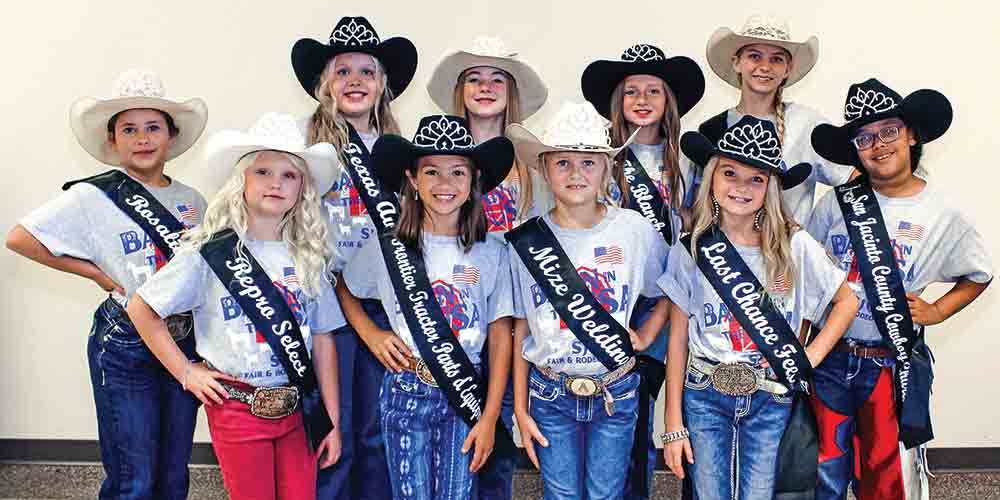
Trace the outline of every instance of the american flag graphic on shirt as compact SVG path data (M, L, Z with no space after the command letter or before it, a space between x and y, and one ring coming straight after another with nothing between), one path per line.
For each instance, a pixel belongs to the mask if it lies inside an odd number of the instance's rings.
M295 272L295 267L283 267L283 277L282 281L286 287L292 287L290 286L301 287L300 282Z
M461 283L469 285L473 285L477 284L480 278L480 273L478 268L474 266L455 265L453 269L452 280L455 283Z
M181 222L187 227L192 227L198 224L198 213L196 208L191 204L177 204L177 210L179 211Z
M920 241L923 239L925 230L924 226L905 221L900 221L896 231L896 239L905 238L914 241Z
M595 262L599 264L619 265L623 265L623 253L622 248L616 245L612 245L608 246L594 247Z

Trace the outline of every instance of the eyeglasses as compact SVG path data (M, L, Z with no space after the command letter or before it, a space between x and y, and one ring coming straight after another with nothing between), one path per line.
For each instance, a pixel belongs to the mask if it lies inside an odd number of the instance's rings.
M888 144L893 142L899 138L900 126L893 125L878 130L876 134L868 133L859 134L851 140L858 151L866 150L874 146L876 137L884 144Z

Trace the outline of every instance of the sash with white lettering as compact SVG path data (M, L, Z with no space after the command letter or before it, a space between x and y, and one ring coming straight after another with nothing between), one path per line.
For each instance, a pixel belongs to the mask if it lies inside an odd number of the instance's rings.
M714 226L702 234L698 241L698 254L695 258L697 266L738 322L747 332L778 376L779 381L791 389L808 392L807 382L811 375L811 366L797 337L784 317L775 307L770 297L749 267L722 231ZM684 237L681 241L685 249L690 253L690 235Z
M908 449L933 439L930 415L930 393L932 377L930 361L923 334L923 327L914 325L908 305L902 275L897 265L890 236L874 192L866 176L861 176L834 189L845 223L873 320L885 343L895 351L894 385L900 429L900 439Z
M632 347L628 330L616 320L597 300L588 288L554 234L541 217L534 217L504 235L507 240L517 252L525 266L567 327L586 348L610 371L619 368L635 355Z
M479 420L485 407L487 393L486 380L479 375L451 327L437 299L428 276L424 261L420 253L406 246L392 232L380 235L380 246L401 312L422 359L428 367L435 381L444 394L451 408L472 428ZM501 419L497 419L495 431L495 444L498 452L508 457L515 449L514 444Z
M674 236L671 223L670 208L665 202L655 184L649 176L631 148L627 148L627 156L623 165L624 173L630 195L628 208L637 212L644 216L663 237L668 245L672 245Z
M168 261L173 258L174 250L180 243L180 239L185 228L179 220L139 183L120 170L113 169L98 175L65 183L61 189L66 190L78 183L88 183L100 189L125 215L139 226L150 238L152 242Z
M280 291L246 247L237 253L238 235L230 228L217 233L201 247L200 253L230 294L266 341L275 356L280 362L292 384L299 388L303 419L309 443L314 451L332 429L332 424L322 401L310 354L295 316Z
M361 138L352 125L348 124L348 143L343 147L342 151L345 161L344 167L348 173L359 196L366 208L379 236L392 231L399 216L398 201L394 193L384 191L378 179L373 170L373 162L370 154Z

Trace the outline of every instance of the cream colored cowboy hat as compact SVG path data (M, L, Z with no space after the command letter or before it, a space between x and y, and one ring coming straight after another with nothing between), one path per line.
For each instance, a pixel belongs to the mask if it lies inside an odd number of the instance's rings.
M327 193L339 174L340 164L335 147L328 143L318 143L308 147L294 118L289 114L269 112L262 115L247 132L236 130L223 130L216 133L210 138L206 150L208 168L204 170L204 194L215 193L231 175L239 160L251 153L262 151L277 151L289 153L302 158L306 164L314 186L318 193Z
M448 113L455 113L453 100L454 88L462 73L469 68L483 66L498 68L508 73L515 79L519 95L519 102L522 119L526 119L539 110L546 101L548 94L547 86L531 66L516 57L517 53L509 49L499 37L479 36L474 39L470 48L464 50L448 49L435 68L427 86L428 93L437 106Z
M111 118L121 112L132 109L155 109L170 115L179 131L172 146L168 149L166 161L175 158L193 146L204 130L207 120L207 106L201 98L193 98L183 102L172 101L165 98L164 84L153 71L132 69L122 73L115 82L109 99L102 100L86 97L78 99L70 108L70 125L79 143L89 154L102 163L113 166L120 166L121 162L118 154L108 140L107 126Z
M506 127L506 136L513 142L517 158L522 164L540 168L539 159L542 154L557 151L566 151L608 154L612 159L630 144L638 133L638 128L621 147L612 147L609 131L611 123L598 113L590 102L576 103L567 101L552 119L544 133L540 138L521 124L511 124Z
M790 86L802 79L814 66L818 57L819 43L817 38L813 36L803 42L792 42L787 22L772 16L753 15L746 22L738 35L726 27L721 27L714 32L708 42L706 50L707 59L712 70L722 79L736 88L740 88L737 71L733 68L732 58L742 47L753 44L766 44L780 47L788 51L792 57L792 68L786 80L785 87Z

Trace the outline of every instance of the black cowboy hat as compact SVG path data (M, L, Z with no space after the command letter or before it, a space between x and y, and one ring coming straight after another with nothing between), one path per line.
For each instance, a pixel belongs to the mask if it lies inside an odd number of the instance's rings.
M331 59L340 53L355 52L364 53L374 56L386 71L389 88L393 97L398 97L406 88L415 74L418 59L416 47L406 38L396 37L381 41L377 33L365 17L343 17L337 24L330 36L328 44L306 38L298 40L292 48L291 59L294 71L298 80L307 93L315 98L314 91L319 78Z
M589 64L582 74L581 85L584 97L591 102L602 116L610 118L610 100L616 86L628 76L645 74L655 76L664 81L676 98L679 117L685 115L704 96L705 80L702 70L694 60L684 56L676 56L667 58L662 50L652 45L638 44L624 50L619 61L600 60Z
M431 155L453 155L466 157L473 161L480 174L483 193L487 193L499 185L507 176L514 162L514 149L510 140L502 136L489 140L477 145L469 131L469 127L465 118L447 115L433 115L422 118L419 126L412 142L398 135L384 135L377 140L373 148L374 170L384 187L393 192L400 192L405 177L404 171L413 168L418 158Z
M807 162L800 163L790 168L782 159L782 150L775 126L769 121L747 115L727 130L715 145L704 135L698 132L691 131L684 134L681 139L680 146L684 154L699 166L705 167L713 156L722 156L747 165L770 171L779 177L783 191L796 186L808 178L813 167Z
M828 124L817 125L811 133L811 141L814 149L820 156L834 163L862 167L855 147L851 142L861 127L883 119L898 117L910 128L914 130L922 144L930 142L942 136L950 127L953 117L952 107L946 96L936 90L926 89L917 90L904 98L899 94L876 79L872 78L864 82L851 85L848 91L845 107L845 124L839 127Z

